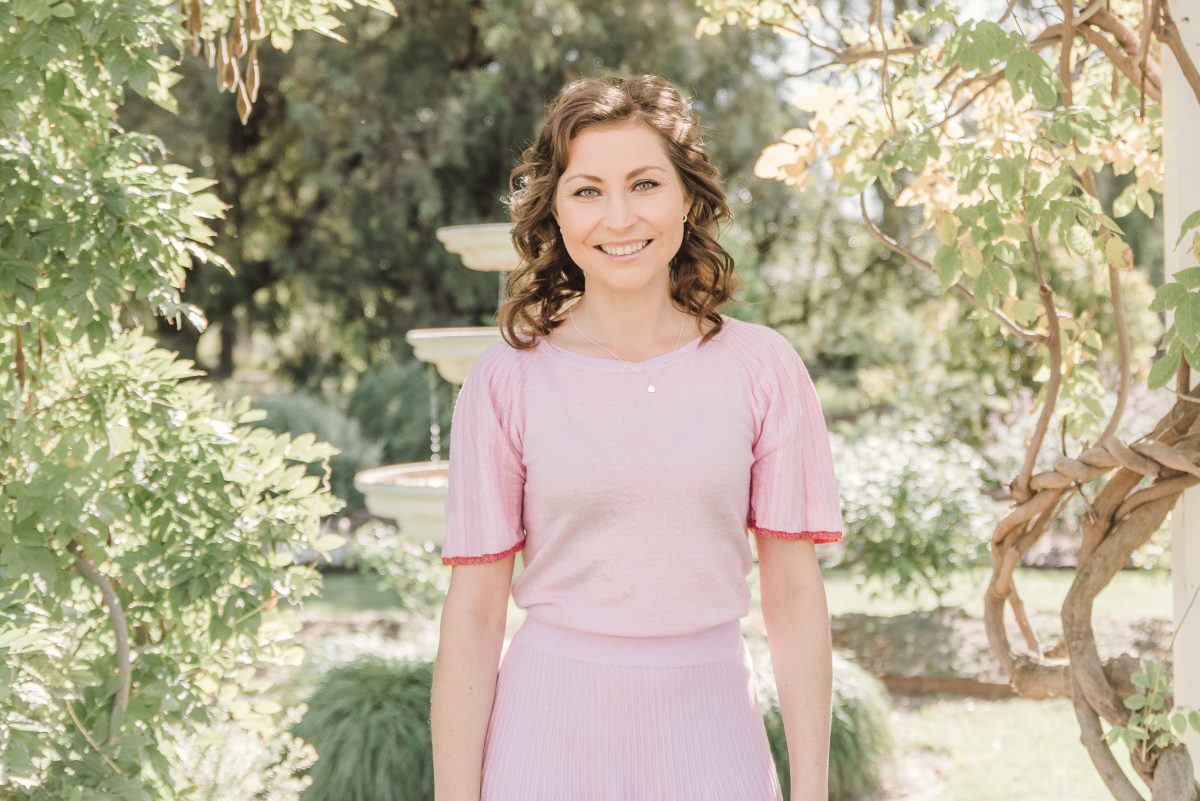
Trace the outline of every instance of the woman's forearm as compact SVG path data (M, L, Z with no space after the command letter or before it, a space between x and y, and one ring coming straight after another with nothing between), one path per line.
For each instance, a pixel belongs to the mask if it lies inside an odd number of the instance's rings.
M485 737L491 714L505 629L503 619L498 623L486 621L447 603L442 612L439 646L434 668L431 693L431 731L434 769L435 801L479 801Z
M790 595L777 599L763 598L763 613L789 754L791 801L828 801L828 771L832 700L832 648L827 604L823 585L817 584L802 588Z

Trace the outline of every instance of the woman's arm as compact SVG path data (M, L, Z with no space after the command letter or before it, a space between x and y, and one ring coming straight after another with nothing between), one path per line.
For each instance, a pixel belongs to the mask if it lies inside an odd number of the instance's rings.
M439 643L432 680L430 717L434 770L435 801L480 801L484 743L493 705L500 654L502 650L515 553L494 561L453 566L450 585L441 614Z
M828 801L828 769L832 703L832 650L829 618L824 586L813 543L809 541L792 541L756 534L760 575L762 612L767 634L789 754L790 801Z

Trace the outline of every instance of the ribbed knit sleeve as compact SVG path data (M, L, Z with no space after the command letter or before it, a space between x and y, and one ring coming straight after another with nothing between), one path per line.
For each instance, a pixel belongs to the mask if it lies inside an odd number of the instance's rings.
M828 433L819 400L807 369L794 347L778 332L767 328L761 373L756 394L759 429L754 443L748 528L760 535L789 539L805 539L820 543L838 542L842 539L843 523Z
M518 550L524 545L523 512L525 472L510 409L516 388L514 377L519 365L505 350L509 346L502 342L484 352L472 366L458 393L451 419L448 489L445 511L446 525L441 554L442 564L449 565L495 561Z

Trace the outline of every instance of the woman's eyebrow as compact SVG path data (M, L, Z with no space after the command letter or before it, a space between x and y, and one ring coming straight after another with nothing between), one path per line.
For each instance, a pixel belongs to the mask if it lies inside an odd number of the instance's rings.
M656 170L665 172L665 169L656 165L648 165L636 169L627 174L626 180L630 179L646 171ZM581 174L575 174L563 178L564 182L579 179L602 183L603 179L597 176Z

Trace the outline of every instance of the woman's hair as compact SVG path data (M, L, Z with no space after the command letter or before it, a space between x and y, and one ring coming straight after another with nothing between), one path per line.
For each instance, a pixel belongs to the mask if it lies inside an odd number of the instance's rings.
M566 168L569 144L581 131L591 126L635 120L645 123L662 137L667 154L692 201L681 247L670 263L670 292L677 305L716 324L704 337L705 342L723 327L718 309L732 298L741 282L733 276L734 260L715 239L717 225L730 217L718 171L703 148L701 127L689 104L672 84L653 74L636 77L604 77L580 79L567 84L549 104L545 120L534 142L523 152L520 163L511 171L508 203L513 221L512 238L522 264L509 274L506 284L508 297L498 308L498 322L502 335L514 348L529 348L561 323L566 304L584 292L584 274L569 256L552 213L557 183ZM519 340L518 328L534 336L529 340Z

